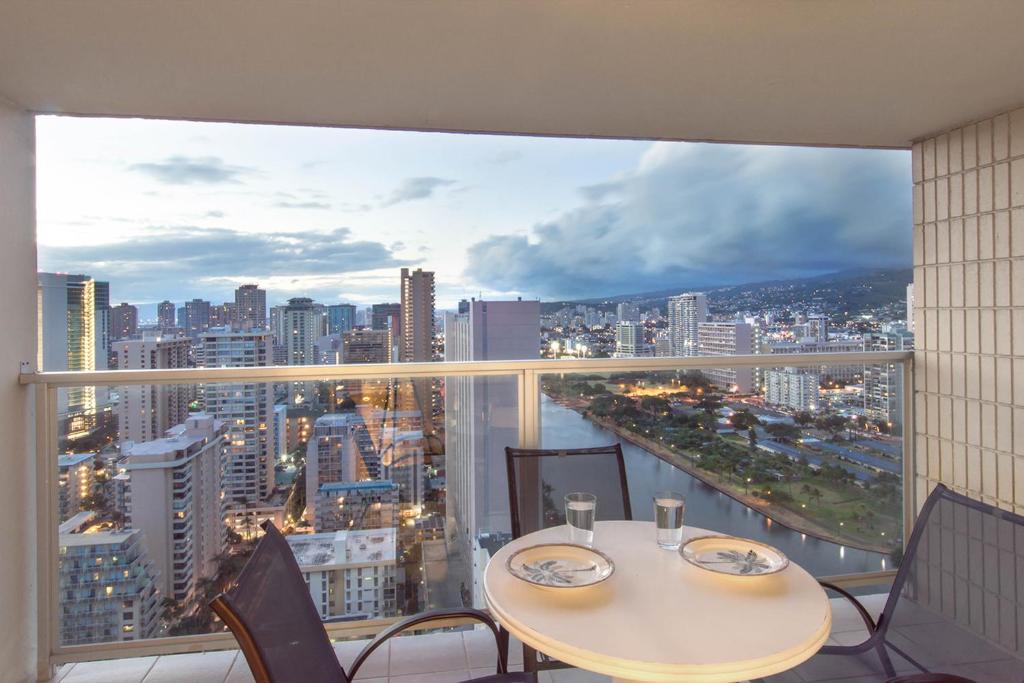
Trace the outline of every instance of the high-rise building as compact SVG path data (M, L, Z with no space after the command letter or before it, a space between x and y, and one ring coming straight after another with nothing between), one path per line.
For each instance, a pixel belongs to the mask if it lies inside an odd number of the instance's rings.
M139 640L154 637L159 632L161 613L161 596L156 583L156 570L148 556L143 532L138 529L82 533L60 533L59 538L58 570L59 620L60 641L64 646L115 641Z
M398 486L399 503L406 508L423 502L425 475L423 464L423 436L421 415L415 411L382 410L370 408L352 412L330 413L316 418L311 438L307 441L306 462L306 484L307 518L320 530L316 506L318 493L322 485L343 482L390 480Z
M320 488L325 485L335 483L379 480L382 472L381 457L361 416L354 412L324 414L315 420L312 438L307 442L306 465L306 490L307 516L316 529L321 529L316 502Z
M864 350L864 342L862 338L842 339L835 339L822 343L810 338L803 338L796 342L775 342L764 346L761 353L780 354L803 353L840 353L859 352ZM847 381L860 381L864 368L863 364L824 364L816 368L820 375Z
M351 304L334 304L327 307L328 327L328 334L342 334L353 330L355 326L356 307Z
M179 326L182 327L187 335L193 338L206 331L210 326L211 305L209 301L203 300L198 298L184 303L184 320L179 322Z
M194 392L192 385L168 384L151 385L127 385L120 388L121 401L118 407L119 423L119 433L121 441L144 442L160 438L170 428L183 423L187 417ZM188 367L191 341L183 337L175 337L147 332L139 339L114 342L113 347L117 354L119 369L137 370L150 369L171 369Z
M39 273L37 295L38 304L39 354L37 361L38 369L46 371L90 371L96 369L98 349L96 339L96 326L98 322L95 311L95 280L85 275ZM97 404L95 387L87 386L58 390L58 418L65 423L63 431L71 439L87 434L94 428Z
M820 376L815 369L787 367L776 369L770 369L765 372L765 403L782 406L793 410L813 412L820 407L819 391L820 387Z
M342 360L343 364L358 363L387 363L391 361L391 334L389 330L374 330L356 329L343 334L343 341Z
M620 320L616 326L616 349L613 357L623 358L651 356L651 349L645 339L645 329L643 325L637 322L625 321Z
M337 482L324 484L316 491L315 507L316 531L327 531L387 528L397 527L399 522L399 486L390 480L377 480L375 481Z
M435 324L435 296L434 273L420 269L412 271L404 267L401 271L401 319L399 360L403 362L427 362L433 360L433 340Z
M873 422L881 423L896 436L902 434L903 424L903 371L901 363L881 363L864 365L864 400L865 416ZM902 330L886 333L873 333L865 335L863 350L867 352L880 351L906 351L914 349L914 336L910 333Z
M225 442L226 424L204 413L194 413L182 424L169 429L165 437L125 448L125 467L129 478L128 525L144 532L149 555L158 570L156 581L162 595L183 603L191 603L202 596L196 592L200 581L215 574L217 557L225 547L226 535L221 494L226 463Z
M510 526L505 468L504 447L518 444L518 417L519 401L517 380L510 377L449 377L445 387L446 498L449 518L453 519L466 537L474 538L482 531L508 531ZM445 360L449 362L535 359L539 356L540 336L540 305L538 301L473 301L465 314L448 313L445 318Z
M806 319L806 336L812 339L818 343L827 343L829 339L829 328L830 320L828 315L822 314L809 314Z
M373 305L371 311L371 328L375 330L391 330L393 336L396 341L399 338L401 329L401 303L379 303Z
M301 297L289 299L288 305L284 307L282 314L282 340L287 350L287 365L310 365L315 364L314 344L319 334L319 318L312 299Z
M222 328L224 327L231 328L235 326L236 316L236 306L234 302L226 302L219 305L211 304L210 309L209 328Z
M123 302L116 306L110 307L110 338L113 340L129 339L136 335L138 328L138 309L134 306Z
M618 322L640 322L640 309L639 304L632 302L622 302L616 305L616 316Z
M654 355L657 357L669 357L673 356L672 349L671 338L669 330L665 329L666 330L659 330L656 334L654 344Z
M164 300L158 304L157 308L158 328L163 331L176 327L175 312L176 311L174 303L168 300Z
M111 332L111 314L109 282L94 281L94 303L95 319L94 330L96 346L95 361L97 370L103 370L108 369L108 354L110 350Z
M756 352L760 345L756 343L754 327L750 324L743 322L702 322L698 324L697 345L697 356L710 356L748 355ZM735 368L710 368L700 370L712 383L727 391L745 394L751 393L757 385L755 369L747 367Z
M433 345L435 330L435 294L434 273L420 269L412 271L404 267L401 271L401 316L398 334L399 352L398 357L401 362L428 362L434 360ZM435 431L433 420L434 412L434 382L428 378L416 378L402 383L398 388L397 405L401 411L419 411L423 418L423 430L428 435L433 435Z
M81 454L66 454L58 456L58 492L60 516L62 521L70 518L80 511L82 501L92 493L95 482L95 453L85 453Z
M311 298L300 297L290 299L281 314L282 338L284 349L284 357L287 365L316 365L315 342L320 336L322 317ZM289 386L289 403L295 404L312 402L315 392L315 382L292 382Z
M207 383L203 388L205 411L227 423L227 460L224 490L225 501L231 509L253 504L269 496L274 486L274 397L271 383L263 382L240 383L230 382ZM271 364L270 331L256 330L234 332L226 328L216 328L200 334L198 360L200 367L263 367Z
M309 588L310 594L321 618L374 619L396 616L397 536L395 528L358 531L342 531L304 535L291 535L286 538Z
M267 311L266 290L261 289L257 284L243 284L234 291L234 306L236 319L232 322L237 329L246 330L255 328L262 329L267 327Z
M697 356L697 336L699 323L707 321L708 315L707 297L702 293L684 293L668 299L668 320L673 356Z

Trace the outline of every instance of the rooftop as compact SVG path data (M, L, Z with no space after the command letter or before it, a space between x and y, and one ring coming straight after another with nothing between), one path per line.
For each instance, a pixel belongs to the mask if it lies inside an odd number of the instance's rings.
M72 467L91 460L96 456L96 453L83 453L79 454L65 454L58 456L58 466L62 468L67 467Z
M373 490L389 490L398 487L395 483L390 480L373 480L369 481L347 482L331 482L321 485L320 491L331 493L350 491Z
M123 543L134 535L143 533L137 529L126 529L115 531L100 531L96 532L61 534L59 537L59 545L62 547L74 547L94 545L118 545Z
M350 565L385 562L394 562L396 558L396 530L392 528L382 529L362 530L288 536L287 539L298 563L303 568Z

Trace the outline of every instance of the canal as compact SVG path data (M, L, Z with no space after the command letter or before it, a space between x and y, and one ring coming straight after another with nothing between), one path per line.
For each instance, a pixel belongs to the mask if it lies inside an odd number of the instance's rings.
M670 465L645 449L622 441L634 519L653 519L652 497L656 490L673 490L682 493L686 500L685 524L732 535L756 539L773 545L813 574L818 576L867 572L893 568L885 555L844 546L807 535L783 526L690 475ZM574 448L607 445L621 440L617 435L587 420L576 412L542 396L542 447L547 448Z

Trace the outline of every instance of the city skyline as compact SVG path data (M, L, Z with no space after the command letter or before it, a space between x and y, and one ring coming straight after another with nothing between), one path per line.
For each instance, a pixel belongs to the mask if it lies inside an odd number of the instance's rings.
M909 154L899 151L820 149L615 140L541 138L162 121L40 117L39 126L38 191L40 271L85 272L112 283L111 299L144 306L143 319L155 318L155 305L164 298L179 302L197 297L229 301L236 286L254 281L267 290L270 306L296 296L361 305L398 300L393 275L401 266L436 271L438 308L453 308L462 297L563 299L596 297L673 288L685 289L823 273L851 267L908 265L910 243L897 228L910 222L910 198L901 177L909 174Z

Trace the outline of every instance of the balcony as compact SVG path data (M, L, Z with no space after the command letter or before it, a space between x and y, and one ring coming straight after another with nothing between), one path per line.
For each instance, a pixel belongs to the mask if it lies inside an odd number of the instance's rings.
M38 348L36 299L28 295L37 271L34 117L39 113L447 131L912 149L906 188L913 188L913 267L918 296L911 312L919 334L913 365L903 361L903 466L897 527L903 539L920 503L939 482L1005 510L1024 510L1022 389L1020 212L1024 209L1024 109L1018 58L1024 7L1019 2L779 3L582 3L479 3L470 10L458 2L398 4L319 3L306 8L265 2L258 12L234 2L188 3L190 12L149 2L54 3L45 1L5 3L0 12L0 226L5 239L0 276L5 286L5 332L0 348L9 381L0 386L0 420L8 455L0 490L6 513L0 522L11 555L0 580L0 607L12 627L0 647L0 668L11 681L45 680L56 663L64 680L205 680L246 680L238 657L223 637L62 647L58 642L56 494L48 461L55 451L56 391L78 385L76 377L23 375L20 387L12 379L19 362L29 373ZM526 445L553 443L543 421L541 366L511 364L493 372L516 383L515 442ZM454 672L437 680L455 680L476 670L469 633L462 633L464 654L422 671L394 670L383 663L372 672L382 679ZM731 472L718 482L752 504L765 505L780 486ZM874 468L865 457L813 447L821 457L856 477ZM823 515L824 531L842 535L877 530L877 518L860 517L860 530L830 528L851 518ZM564 366L553 373L618 373L617 364ZM437 368L408 377L451 376L472 379L470 368ZM166 376L166 382L230 381L232 374ZM123 382L124 376L93 376L92 384ZM85 435L93 425L77 420L73 428ZM313 429L310 420L299 429L304 442ZM847 632L836 627L831 638L842 642ZM681 369L646 365L648 373ZM892 396L878 391L877 402L892 403ZM460 634L440 634L453 646ZM140 384L165 382L151 375Z
M503 445L566 448L619 441L627 444L632 491L640 519L649 518L649 489L656 481L688 492L691 523L726 532L768 539L809 570L853 587L884 584L892 575L891 549L899 547L905 534L903 520L911 517L916 504L912 487L898 485L893 518L832 517L832 508L811 495L816 488L789 481L776 468L803 461L802 476L826 489L825 469L840 478L832 484L868 501L869 483L890 478L896 482L913 481L913 441L900 426L913 421L913 354L883 351L834 354L788 354L783 358L762 355L702 357L421 363L25 374L21 381L34 385L51 408L59 391L74 386L204 385L239 382L287 385L293 382L368 390L367 399L381 396L379 388L427 378L439 397L432 420L448 437L436 441L434 453L447 471L448 507L435 508L449 513L448 551L439 557L448 581L435 584L424 564L425 592L412 601L408 583L400 588L402 608L415 610L482 602L479 593L480 551L491 555L507 536L507 508L478 509L480 498L452 509L465 482L458 459L477 453L476 487L490 486L494 497L504 497L502 457ZM893 367L891 393L900 437L881 435L877 425L845 423L842 442L830 443L824 424L809 424L797 440L775 436L774 422L791 422L802 405L764 404L765 388L750 397L720 395L721 405L707 406L700 371L714 376L747 370L765 386L772 367L784 361L786 369L804 368L862 380L868 368ZM232 641L220 633L67 646L53 640L52 658L71 682L93 671L107 676L106 666L153 667L147 675L157 680L162 667L178 663L209 667L214 678L244 661L222 653L199 655L185 653L231 647ZM468 676L475 668L450 659L418 671L387 671L390 677L432 674L437 680ZM379 629L387 620L371 614L371 620L329 624L331 636L345 640ZM458 406L460 387L468 381L489 389L490 402L469 412ZM381 442L373 429L359 429L360 457L387 455L398 442ZM366 500L371 517L348 511L344 519L377 524L386 510L380 494L372 492ZM400 554L425 552L430 539L419 532L399 539ZM750 461L729 467L706 461L719 447ZM475 434L489 434L487 441L463 441L466 418L475 420ZM311 441L313 449L351 448L325 435ZM742 427L734 409L755 411L762 418ZM178 564L197 555L192 545L173 548ZM836 603L836 639L849 624L840 617L848 607ZM456 640L475 637L466 632L410 637ZM353 510L360 484L344 495L344 509ZM838 411L851 399L838 390L829 410ZM470 566L459 556L467 547L479 548ZM614 412L623 404L640 406L649 412ZM42 545L40 562L52 566L53 556ZM48 429L45 448L53 448L58 435ZM87 661L118 658L116 666ZM40 515L52 509L54 490ZM401 470L388 469L389 476L402 478ZM46 605L43 614L59 607L59 602ZM750 463L776 462L767 469ZM55 526L46 524L52 543ZM658 472L649 482L651 466ZM795 425L786 432L802 433Z

